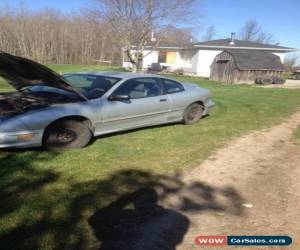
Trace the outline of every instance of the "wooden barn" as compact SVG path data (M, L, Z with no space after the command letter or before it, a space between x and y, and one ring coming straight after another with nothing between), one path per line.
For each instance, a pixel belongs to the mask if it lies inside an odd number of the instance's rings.
M213 80L226 83L254 83L256 78L261 77L281 77L284 70L284 68L279 56L269 52L264 51L238 50L227 50L229 51L224 51L216 56L211 66L211 70L210 79Z

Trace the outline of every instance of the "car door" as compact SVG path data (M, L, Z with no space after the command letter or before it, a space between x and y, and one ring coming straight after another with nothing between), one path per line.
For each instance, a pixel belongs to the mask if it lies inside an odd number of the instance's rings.
M152 125L164 123L167 121L167 116L171 106L170 96L164 95L162 84L160 78L150 77L145 77L143 78L133 78L126 81L119 86L110 96L122 95L124 96L128 95L130 99L121 101L114 100L114 101L107 99L103 100L103 114L102 132L110 132Z
M171 106L170 111L167 118L169 122L176 122L182 120L183 116L183 113L188 104L188 99L184 88L182 84L176 81L170 79L164 78L161 79L165 92L165 94L170 98Z

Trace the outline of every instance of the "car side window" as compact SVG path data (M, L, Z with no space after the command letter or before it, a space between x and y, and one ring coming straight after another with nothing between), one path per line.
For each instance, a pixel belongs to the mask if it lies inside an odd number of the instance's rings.
M135 78L125 81L114 93L114 95L127 95L132 99L151 97L162 95L163 92L162 87L158 79L152 78Z
M164 85L165 91L167 94L176 93L184 91L184 89L182 85L182 84L179 83L175 81L168 79L162 79L162 81Z

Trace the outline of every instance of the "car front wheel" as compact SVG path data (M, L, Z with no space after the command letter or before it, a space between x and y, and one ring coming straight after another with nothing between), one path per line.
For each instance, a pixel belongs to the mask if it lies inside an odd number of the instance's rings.
M187 125L191 125L197 123L201 118L203 116L204 108L201 104L197 103L194 103L187 107L184 113L183 118L183 123Z
M43 146L49 150L58 151L62 150L82 148L86 146L90 142L92 135L90 128L83 122L74 120L63 120L54 123L47 128L44 135L43 142Z

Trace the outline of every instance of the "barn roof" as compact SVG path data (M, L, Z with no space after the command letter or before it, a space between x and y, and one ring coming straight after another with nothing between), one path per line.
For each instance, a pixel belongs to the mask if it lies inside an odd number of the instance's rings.
M230 53L233 57L236 65L238 69L243 70L267 70L284 71L284 67L281 61L279 56L276 55L269 52L259 51L234 50L230 50L225 52Z

